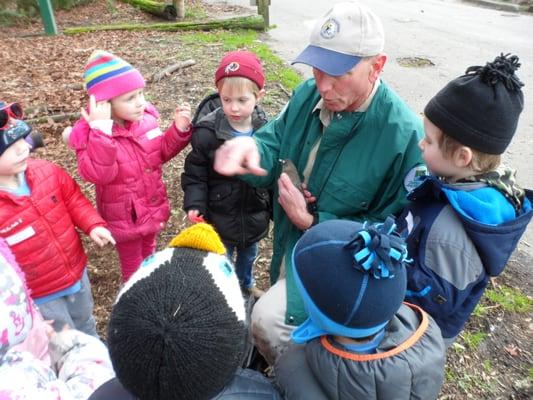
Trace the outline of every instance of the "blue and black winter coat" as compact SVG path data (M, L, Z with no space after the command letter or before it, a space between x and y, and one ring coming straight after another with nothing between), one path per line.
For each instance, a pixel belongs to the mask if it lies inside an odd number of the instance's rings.
M409 254L414 263L407 267L408 281L406 301L419 305L433 317L439 326L445 339L452 339L461 331L485 290L490 277L498 276L504 270L505 266L532 217L531 201L533 200L533 193L526 190L526 197L518 213L501 192L480 182L447 184L434 177L426 177L421 184L407 196L411 202L398 220L399 230L407 228L409 232L407 240Z

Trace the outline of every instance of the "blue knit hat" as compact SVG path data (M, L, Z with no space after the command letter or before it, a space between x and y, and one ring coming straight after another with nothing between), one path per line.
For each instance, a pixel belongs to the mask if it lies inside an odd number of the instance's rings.
M393 219L389 218L385 223L368 225L346 220L333 220L320 223L305 233L297 243L293 252L293 268L296 284L303 299L309 318L292 333L292 340L297 343L304 343L317 337L328 334L357 338L371 336L384 328L402 304L406 288L406 272L403 264L407 255L405 243L394 231L395 227Z

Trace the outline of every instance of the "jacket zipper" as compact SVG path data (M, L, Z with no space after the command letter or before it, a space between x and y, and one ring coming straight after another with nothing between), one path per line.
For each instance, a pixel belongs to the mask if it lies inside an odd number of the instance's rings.
M244 210L246 195L247 195L246 191L249 190L247 186L243 181L239 182L241 186L241 201L240 210L241 226L242 240L241 247L244 248L245 246L246 235L245 234L245 222L244 218L245 210Z

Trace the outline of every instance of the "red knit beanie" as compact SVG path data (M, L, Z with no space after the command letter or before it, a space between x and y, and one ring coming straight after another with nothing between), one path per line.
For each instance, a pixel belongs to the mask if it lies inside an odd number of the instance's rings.
M233 51L228 53L223 57L215 74L215 81L216 85L221 79L228 77L244 77L256 83L259 89L263 89L265 80L264 73L259 58L254 53L247 51Z

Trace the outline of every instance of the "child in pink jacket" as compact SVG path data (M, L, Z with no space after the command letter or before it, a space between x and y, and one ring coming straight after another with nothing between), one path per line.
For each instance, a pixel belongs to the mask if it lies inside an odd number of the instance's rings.
M24 276L4 240L0 238L0 400L45 399L63 400L87 399L96 388L115 376L107 349L99 339L74 329L65 329L60 332L54 332L49 323L43 321L38 309L36 309L26 285Z
M139 71L120 58L105 51L97 50L90 57L85 67L84 78L90 99L88 111L82 109L82 117L75 125L67 140L70 147L76 149L79 172L82 178L95 184L97 207L115 238L121 266L123 282L127 280L146 257L153 253L157 234L162 230L170 215L170 208L165 185L162 180L162 165L180 152L189 143L191 134L190 106L186 103L176 108L174 122L164 134L159 128L157 119L159 115L154 106L145 101L143 90L146 84Z

